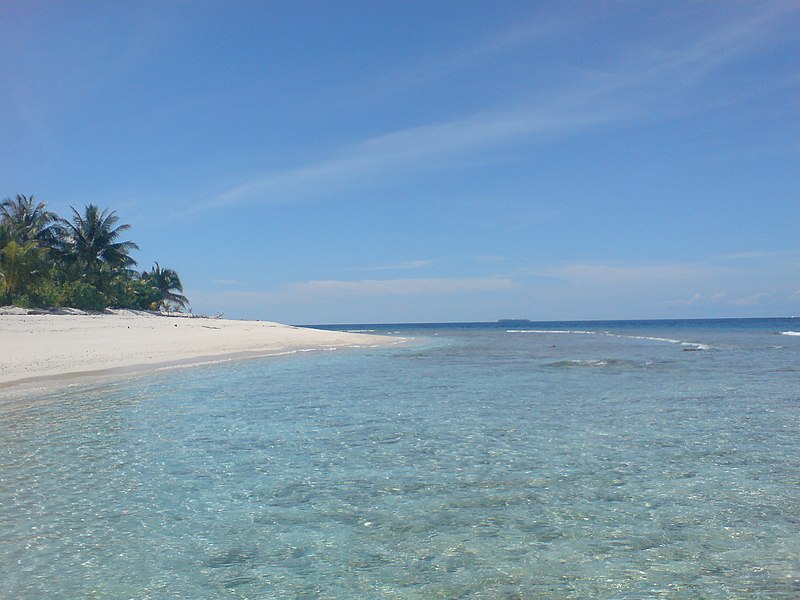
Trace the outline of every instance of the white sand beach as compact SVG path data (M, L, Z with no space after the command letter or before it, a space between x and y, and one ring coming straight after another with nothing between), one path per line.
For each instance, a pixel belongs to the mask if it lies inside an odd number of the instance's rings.
M138 372L171 365L194 364L225 358L274 355L296 351L349 347L386 345L398 342L395 338L301 328L262 321L242 321L197 317L166 316L126 310L112 311L102 314L27 314L34 311L0 308L0 387L50 378L66 376Z

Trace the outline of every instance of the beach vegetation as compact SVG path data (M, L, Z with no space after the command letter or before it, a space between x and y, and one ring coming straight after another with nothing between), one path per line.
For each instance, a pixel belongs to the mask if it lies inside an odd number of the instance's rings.
M64 248L65 260L77 266L82 275L97 285L119 273L119 270L135 266L136 262L130 255L130 251L139 248L134 242L120 240L121 233L131 228L129 224L116 225L119 221L116 211L100 210L96 205L90 204L81 213L72 207L73 215L71 221L59 218L59 229Z
M7 237L21 245L36 241L41 247L53 248L58 245L59 219L55 213L47 210L46 203L35 201L34 196L26 196L19 193L14 200L8 198L0 202L0 218Z
M13 240L6 244L0 253L0 271L3 275L3 290L6 297L12 302L16 297L24 295L26 289L41 278L46 269L45 255L47 250L40 247L34 240L22 245Z
M108 296L104 294L92 284L84 281L72 281L64 283L61 287L60 292L55 299L54 305L59 306L65 306L87 310L99 311L108 307Z
M157 261L150 271L142 273L142 280L152 286L157 292L158 301L157 299L158 308L168 311L177 309L186 308L188 302L188 298L182 294L183 290L182 284L178 275L174 270L160 267Z
M146 310L180 310L188 307L189 301L184 294L180 278L175 270L161 267L157 261L150 271L138 272L131 252L139 248L136 243L123 238L131 226L120 221L116 211L90 204L80 211L72 207L70 218L65 219L48 210L46 203L35 201L34 196L19 195L0 201L0 304L12 304L23 307L68 307L99 311L110 307Z

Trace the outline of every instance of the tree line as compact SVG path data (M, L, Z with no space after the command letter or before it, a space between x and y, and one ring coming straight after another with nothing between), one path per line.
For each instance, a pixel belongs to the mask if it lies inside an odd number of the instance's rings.
M13 199L7 198L0 203L0 305L11 304L23 307L72 307L87 310L103 310L108 307L147 310L178 310L189 306L179 276L174 270L162 267L156 262L149 271L138 272L135 268L137 263L129 253L139 248L134 242L121 239L130 224L120 224L116 212L89 204L81 212L71 207L72 214L68 220L48 210L45 202L20 194Z

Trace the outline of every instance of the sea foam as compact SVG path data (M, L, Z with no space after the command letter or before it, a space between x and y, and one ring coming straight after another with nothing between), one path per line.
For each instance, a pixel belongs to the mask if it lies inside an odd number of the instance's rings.
M707 344L663 337L630 335L613 333L608 331L600 332L585 330L545 330L523 329L506 330L506 333L552 334L558 334L563 335L567 334L584 335L599 335L623 339L650 341L682 345L692 350L708 350L715 347ZM783 332L787 335L800 335L800 332Z

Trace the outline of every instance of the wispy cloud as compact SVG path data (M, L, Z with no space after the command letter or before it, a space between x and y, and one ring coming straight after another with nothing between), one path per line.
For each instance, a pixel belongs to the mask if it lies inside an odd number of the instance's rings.
M788 3L775 5L757 13L753 11L709 30L688 45L672 42L629 49L631 53L609 68L579 71L569 81L546 93L538 93L514 106L481 111L454 119L401 129L341 148L327 159L295 168L257 176L194 206L189 213L226 205L247 202L278 204L334 194L353 187L368 186L387 176L457 165L464 157L516 141L539 142L596 128L648 119L657 119L681 112L700 110L719 103L736 101L735 95L720 97L698 96L697 92L708 75L754 47L767 37L774 23L797 8Z
M575 30L588 17L585 11L578 12L574 11L568 15L557 16L545 14L537 14L509 29L491 34L472 46L458 48L431 56L426 59L409 66L404 66L388 71L376 79L352 90L349 95L360 102L390 95L440 79L445 75L467 70L472 70L499 55L557 35L567 35Z
M381 271L404 270L417 269L430 266L436 263L436 261L431 259L425 259L421 260L415 260L407 261L391 264L376 266L360 267L356 267L350 270L357 271Z
M493 264L502 263L508 261L508 257L499 255L477 255L470 257L475 261L479 263L488 264Z
M673 300L667 302L667 304L679 306L690 306L695 304L702 300L703 296L700 292L693 294L690 298L686 298Z
M712 273L718 274L720 269L709 265L694 263L674 263L643 265L619 265L596 263L571 263L559 265L528 269L530 274L562 281L566 283L597 287L626 287L659 283L701 281L709 277Z
M729 261L754 260L768 258L772 258L792 255L788 252L770 251L761 251L755 250L753 251L744 251L717 255L713 257L714 260Z
M213 283L224 286L231 286L238 287L247 286L248 284L244 282L238 280L230 279L213 279L212 282Z
M286 288L290 293L312 297L329 296L345 297L358 296L362 297L391 296L442 295L471 292L506 290L514 287L514 282L509 278L418 278L416 279L395 279L383 280L369 279L357 281L322 280L290 285Z
M567 263L525 269L515 272L514 278L522 283L527 281L540 297L541 305L580 306L588 302L596 308L606 306L612 311L615 305L645 307L641 314L659 315L682 314L687 310L695 314L752 314L752 310L780 312L797 300L796 278L785 277L783 284L774 285L782 273L788 273L794 270L796 254L786 252L776 253L769 262L753 261L750 252L730 254L742 257L738 261L728 258L721 260L717 257L705 261L649 264ZM660 314L660 306L669 312ZM539 279L527 279L525 275Z
M755 294L734 300L733 304L741 306L753 306L761 304L765 301L770 299L775 296L775 292L760 292Z
M696 291L691 297L672 300L665 302L665 304L675 306L695 306L701 304L716 305L725 301L727 297L727 293L704 294Z
M288 284L275 291L241 291L237 290L217 291L192 290L191 295L195 303L207 305L234 306L281 305L297 303L304 304L325 302L336 299L443 296L449 295L507 291L516 288L517 284L510 278L476 278L418 278L344 280L319 280Z
M458 157L477 150L488 149L505 142L526 136L559 134L615 121L623 117L624 112L612 106L587 107L571 111L562 106L543 105L527 109L487 112L452 121L414 127L379 136L342 149L337 155L321 162L256 178L228 190L205 202L199 203L186 212L192 213L241 202L257 201L263 204L281 204L371 184L392 173L432 169L443 166Z
M786 312L800 300L795 278L781 286L774 286L774 277L764 277L764 264L744 260L740 263L710 261L640 264L620 264L597 262L568 263L518 269L503 275L496 273L488 276L452 278L367 278L350 280L326 279L289 283L271 290L224 289L186 291L198 310L252 311L256 314L318 315L317 320L323 322L337 314L337 307L357 306L380 319L390 318L380 311L389 307L399 315L409 307L435 305L466 307L474 314L486 316L486 311L499 306L516 314L530 314L540 318L617 318L700 315L750 315L756 312ZM782 261L770 267L775 271L786 272L791 261Z

